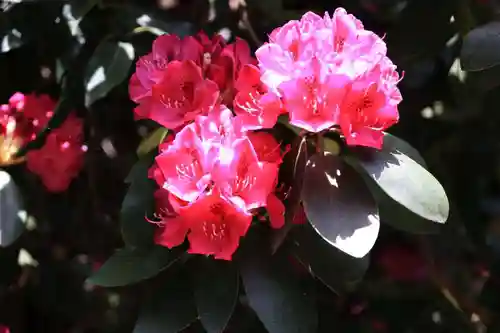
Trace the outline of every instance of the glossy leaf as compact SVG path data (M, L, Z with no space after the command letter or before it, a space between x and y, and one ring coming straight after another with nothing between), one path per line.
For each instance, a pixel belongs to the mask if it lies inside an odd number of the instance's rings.
M399 230L416 234L433 234L439 232L441 229L441 224L432 222L413 213L389 197L369 178L365 178L366 181L376 200L378 205L380 218L381 222L389 225L394 228Z
M305 267L309 267L313 275L321 281L333 291L337 293L351 290L357 282L361 280L369 266L369 256L367 255L361 258L354 258L346 254L331 246L315 232L310 225L301 225L293 230L292 234L294 247L293 250L299 260Z
M168 276L161 284L160 290L156 290L152 298L145 304L141 310L135 327L133 333L176 333L181 331L187 327L196 320L197 316L196 309L193 299L191 288L185 275L180 271Z
M22 212L23 206L17 185L13 182L12 178L7 172L0 170L0 246L3 247L11 245L22 233L24 230L24 225L22 219Z
M153 154L148 154L138 161L132 168L125 181L130 184L121 206L120 217L122 233L123 238L126 244L132 247L148 246L152 244L155 226L146 220L146 216L154 211L154 199L153 195L156 185L154 181L148 178L148 171L153 162Z
M80 19L84 17L99 1L100 0L69 0L69 4L71 7L72 16L77 19Z
M350 166L342 161L339 157L326 153L316 153L309 161L306 168L302 193L302 201L306 215L310 223L319 235L329 243L345 253L357 258L362 258L371 250L377 238L380 226L377 205L362 177Z
M125 42L105 40L98 46L88 64L86 69L85 78L85 85L86 89L85 104L88 107L97 100L104 97L116 86L126 79L135 56L134 45Z
M1 53L5 53L17 48L18 48L24 44L24 38L23 33L15 28L12 28L2 33L0 37L1 41L0 51Z
M382 150L366 149L362 147L356 147L351 150L351 154L347 156L347 161L352 165L364 172L371 178L386 195L415 214L425 219L439 223L444 223L448 219L449 211L449 203L445 191L441 185L429 172L416 162L406 155L396 150L388 150L386 146Z
M500 64L500 22L495 21L476 28L470 31L464 38L461 51L460 58L462 68L467 71L482 71L496 66Z
M141 156L146 154L157 147L161 143L168 133L168 129L162 127L157 129L150 134L145 138L142 140L136 152L138 156Z
M152 277L175 262L179 257L180 251L171 251L165 247L155 246L148 249L142 249L124 248L119 250L109 258L97 272L91 276L88 280L91 284L107 287L115 287L133 284Z
M233 262L218 260L211 258L199 256L192 260L192 265L191 276L194 283L194 294L200 320L207 333L219 333L223 332L229 321L236 305L238 297L239 285L239 276L236 267Z
M408 156L423 167L427 168L426 162L419 152L407 142L398 137L388 133L384 133L383 149L391 151L398 151Z
M317 325L317 314L313 294L309 289L300 283L297 277L290 269L290 265L283 253L279 252L273 256L266 252L261 245L263 238L255 237L259 233L255 232L247 236L240 252L241 256L238 260L243 283L250 306L255 312L269 333L298 333L315 332Z
M171 20L165 20L161 14L153 10L146 10L143 6L139 6L131 4L126 6L122 6L115 12L117 20L113 24L115 25L115 29L123 33L134 33L134 34L146 32L156 35L161 35L167 33L176 35L182 37L194 34L196 30L191 22Z
M289 187L287 198L284 200L285 210L285 226L277 230L273 230L273 234L271 242L272 250L274 254L284 241L288 233L291 229L293 225L292 222L300 206L301 194L302 190L305 167L310 155L310 146L307 141L307 137L296 137L295 141L292 144L291 150L285 155L283 163L280 168L280 181L285 183L285 187Z

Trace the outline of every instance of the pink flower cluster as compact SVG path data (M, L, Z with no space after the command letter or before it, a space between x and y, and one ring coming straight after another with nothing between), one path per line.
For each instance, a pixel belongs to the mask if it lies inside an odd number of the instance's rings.
M343 9L338 7L331 18L327 13L323 18L311 12L305 14L300 21L291 21L273 31L270 36L270 42L259 48L256 53L262 74L261 78L271 91L279 95L290 117L290 123L311 132L319 132L339 125L347 144L381 148L383 137L382 131L398 121L397 105L403 100L396 85L400 80L395 66L386 55L387 50L384 41L374 33L364 29L362 23Z
M238 38L235 43L227 45L219 35L210 39L203 33L182 39L172 35L159 36L153 44L152 52L139 59L129 85L130 98L136 102L135 115L137 119L150 118L174 132L161 145L150 175L160 187L155 194L160 227L155 242L171 248L181 244L188 237L191 252L229 260L251 224L252 217L266 208L272 228L281 228L284 223L284 206L275 193L279 167L282 160L281 147L272 136L263 130L273 128L281 114L289 114L291 124L311 132L340 128L348 144L381 148L384 129L398 121L397 105L402 99L396 85L400 79L395 67L387 57L385 43L372 32L364 30L361 23L342 9L337 9L331 18L327 13L324 18L312 13L305 14L300 21L291 21L271 33L270 41L257 50L257 60L251 57L248 45Z
M44 145L39 149L29 151L26 156L28 169L40 177L45 187L51 192L61 192L67 189L72 180L80 171L83 165L84 152L88 148L83 144L82 129L82 121L71 113L59 128L53 129L47 137ZM53 114L56 104L48 95L24 94L17 92L9 99L9 103L0 106L0 135L2 139L2 149L9 145L15 149L2 158L7 161L21 146L34 139L39 132L45 127Z
M187 235L190 245L189 252L214 256L218 259L230 260L232 255L238 246L240 237L245 235L252 221L252 216L262 208L267 207L272 227L279 228L284 225L284 207L274 192L276 186L281 157L280 146L271 134L264 132L246 132L242 129L240 118L234 116L227 107L220 105L206 116L197 116L194 122L183 127L176 135L160 145L160 152L150 173L160 187L155 194L158 206L158 216L161 220L155 242L171 248L182 244Z

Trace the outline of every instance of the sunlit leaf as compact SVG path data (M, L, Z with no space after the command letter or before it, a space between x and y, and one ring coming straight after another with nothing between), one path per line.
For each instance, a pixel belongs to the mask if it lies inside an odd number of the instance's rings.
M377 238L380 226L377 205L369 189L359 174L350 166L345 163L338 157L327 152L315 154L307 163L302 194L302 199L305 213L310 223L321 237L340 250L356 258L362 258L371 250Z
M387 196L417 215L425 219L439 223L444 223L448 219L449 211L449 203L445 191L441 185L429 172L416 162L406 155L399 151L390 149L392 147L385 147L381 150L372 149L360 147L352 148L350 155L349 154L346 159L349 163L363 172L370 177Z
M139 146L136 151L138 156L141 156L146 154L157 147L161 143L168 133L168 129L162 127L157 129L150 134L145 138L142 140Z
M130 43L115 41L105 40L98 46L88 64L86 69L85 78L85 85L86 89L85 104L88 107L97 100L106 96L112 89L123 81L128 76L129 70L135 56L134 46Z
M0 246L3 247L11 245L21 234L25 228L20 214L23 208L19 191L16 184L13 181L11 176L7 172L0 170Z

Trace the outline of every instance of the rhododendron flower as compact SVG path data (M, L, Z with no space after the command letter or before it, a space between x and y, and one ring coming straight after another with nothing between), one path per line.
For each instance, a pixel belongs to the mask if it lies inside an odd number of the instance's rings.
M217 259L230 260L232 255L238 247L240 237L245 235L251 223L251 215L232 204L226 199L215 192L202 197L192 204L182 209L181 213L177 216L166 220L164 226L156 236L156 243L171 248L182 243L187 234L190 245L188 252L197 254L212 255Z
M385 75L389 75L384 82L381 78L383 71L388 71L387 67L382 68L379 64L371 73L359 78L349 85L341 106L339 122L347 144L367 146L381 149L383 142L383 130L397 123L399 116L397 108L397 104L401 101L401 95L395 85L399 77L391 73Z
M44 144L41 148L29 151L26 156L28 170L39 176L45 187L52 192L60 192L66 190L74 177L79 173L83 165L83 160L86 147L82 144L83 140L82 134L83 130L82 121L71 113L60 127L53 129L48 135ZM5 104L0 107L1 157L2 164L8 164L21 145L25 144L34 139L38 133L45 127L52 116L56 103L48 95L24 94L17 92L9 100L9 104Z
M186 60L198 61L202 52L201 46L193 37L189 37L182 39L174 35L161 35L153 43L152 52L140 58L136 64L136 70L131 78L129 87L131 99L139 104L143 100L151 96L153 85L162 81L165 75L165 68L170 61L177 60L179 61Z
M268 91L267 87L261 82L260 75L260 70L256 67L252 65L244 65L240 71L236 84L236 88L238 92L235 97L233 105L235 112L241 120L244 130L254 130L264 128L272 128L276 123L278 117L283 111L280 98L275 94Z
M200 32L196 37L203 46L203 59L201 64L203 68L206 77L217 83L221 92L221 102L227 105L231 105L234 97L234 86L239 70L243 65L251 63L256 63L255 59L251 57L249 45L243 40L237 37L234 43L227 45L221 35L214 35L211 40L204 32Z
M233 146L234 152L234 157L229 163L224 165L220 163L214 171L214 178L218 186L220 186L222 194L227 197L236 205L247 211L253 209L266 206L267 198L274 188L278 172L278 165L274 163L260 162L254 149L249 139L245 138L236 141Z
M87 147L82 144L82 136L83 126L81 120L70 114L60 127L51 131L47 137L45 143L40 149L32 150L27 153L27 168L33 173L38 175L46 188L52 192L61 192L66 190L72 181L78 174L83 166L84 157Z
M270 41L259 48L256 53L261 71L261 79L271 91L282 97L284 106L290 116L290 123L311 132L320 132L339 125L348 144L368 146L378 148L382 146L382 131L397 122L398 118L397 106L401 100L401 96L396 86L400 79L395 67L386 55L387 49L383 40L371 31L365 30L361 22L342 8L338 8L331 18L327 13L323 18L313 13L307 13L298 21L291 21L270 33Z
M285 82L280 85L280 89L284 95L284 102L290 114L290 123L296 126L307 130L311 132L319 132L325 130L338 123L339 113L339 106L345 93L345 87L348 82L348 77L341 75L328 75L323 81L318 73L318 75L297 78L290 81Z
M132 76L129 83L129 93L132 100L139 104L134 111L137 119L150 118L169 128L173 128L182 125L180 114L187 114L185 122L192 121L193 112L198 108L203 109L196 113L206 113L204 99L197 99L202 105L197 104L192 98L193 92L182 95L180 85L188 89L194 88L195 82L202 82L205 87L205 94L197 94L197 97L205 97L209 95L215 99L219 98L225 105L231 105L235 94L234 82L242 65L249 63L256 63L255 59L251 57L249 45L244 41L238 38L233 44L227 45L221 36L215 35L211 40L204 33L200 33L196 36L182 39L172 35L163 35L158 37L153 44L152 52L140 58L136 65L136 71ZM181 68L177 65L171 66L172 62L190 63L190 68ZM161 96L166 96L161 100L154 97L154 90ZM179 107L180 104L184 105L187 100L192 107ZM174 93L167 93L174 88ZM212 95L214 91L218 91L216 95ZM172 110L177 108L177 112ZM181 113L180 109L184 109Z
M279 144L271 134L264 132L248 132L248 137L257 155L258 160L262 162L273 163L279 166L282 162L282 155ZM271 226L277 229L282 227L285 222L284 216L285 212L285 207L283 203L274 192L269 193L265 205L268 213ZM275 188L278 180L277 175L273 186L273 190Z
M270 134L241 132L238 117L233 116L230 110L222 105L211 111L209 115L196 117L195 122L186 126L176 134L174 139L160 144L160 152L149 172L149 176L155 179L160 188L155 195L160 227L155 237L155 243L172 248L181 244L187 235L191 248L190 252L212 255L220 259L229 259L238 246L239 237L244 235L257 208L269 206L269 214L271 218L271 226L278 228L284 224L284 206L274 194L281 157L279 145ZM257 152L252 143L256 144ZM247 135L252 137L252 142Z
M191 61L174 61L169 63L165 69L165 76L163 80L152 87L152 97L149 104L149 109L139 109L150 113L141 115L146 116L164 126L171 129L175 129L183 125L192 121L197 115L206 113L214 106L219 94L216 84L212 81L203 79L200 69Z
M212 110L207 116L199 116L196 122L198 126L200 134L204 142L218 149L230 146L235 140L243 137L244 135L242 129L241 119L238 117L234 117L232 111L223 105L219 105Z
M261 131L259 132L247 132L247 135L257 155L258 160L262 162L274 163L281 164L283 156L281 152L280 144L276 140L272 134Z
M158 167L155 174L155 178L160 186L184 201L191 202L196 200L200 194L204 192L209 184L211 177L210 173L212 160L208 160L201 140L195 130L194 124L185 127L178 133L173 141L165 147L161 146L162 150L155 160Z

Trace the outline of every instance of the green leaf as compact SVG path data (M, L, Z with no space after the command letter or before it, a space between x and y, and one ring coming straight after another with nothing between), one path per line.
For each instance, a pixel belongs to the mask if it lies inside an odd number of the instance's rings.
M179 36L180 38L196 33L196 30L191 22L175 20L173 17L167 21L162 14L157 11L144 9L144 6L139 6L131 4L127 4L127 6L122 6L114 12L116 19L112 24L113 25L112 30L116 32L117 35L130 33L135 34L145 32L147 32L157 36L167 33Z
M133 284L152 277L168 267L178 260L180 251L171 251L165 247L155 246L148 249L142 249L124 248L119 250L109 258L97 272L88 279L88 282L97 285L107 287L115 287Z
M244 286L250 307L253 309L269 333L303 333L316 331L318 322L314 296L310 289L300 283L296 275L290 270L290 264L285 256L279 252L273 256L262 249L262 241L257 232L251 230L242 243L238 261Z
M347 162L368 175L388 197L395 201L417 215L427 220L439 223L444 223L448 219L449 211L449 203L445 191L441 185L429 172L416 162L406 155L396 150L390 150L384 146L382 150L373 149L362 147L354 147L346 157ZM383 198L378 197L378 201L381 202Z
M369 256L367 255L362 258L355 258L344 253L331 246L314 231L310 225L303 225L294 229L292 233L294 247L293 250L296 255L298 260L311 270L313 275L333 291L339 293L352 290L355 285L361 280L369 266Z
M279 178L281 182L289 186L289 190L288 195L284 201L285 209L285 226L279 229L272 231L272 236L271 245L273 253L277 251L284 241L288 233L293 228L293 220L300 207L301 194L302 190L305 167L310 155L311 149L306 137L298 137L298 135L292 145L291 150L285 155L282 166L281 165Z
M433 57L440 53L446 46L446 42L456 34L456 27L450 22L450 18L454 13L456 5L456 0L444 0L437 2L430 0L422 0L420 1L410 1L401 11L398 18L397 24L392 24L387 31L387 37L385 40L391 53L391 59L396 63L403 68L408 68L412 64L421 59L429 57ZM426 25L421 24L423 18L425 18ZM414 29L420 24L420 29Z
M289 129L293 131L296 135L300 135L301 130L302 129L291 124L290 123L288 117L289 116L282 115L278 117L278 122L282 124L288 128Z
M410 157L416 162L423 167L427 169L426 163L424 159L418 151L407 142L398 137L388 133L384 133L383 149L390 151L398 151Z
M11 176L7 172L0 170L0 246L5 247L10 245L21 235L24 230L24 226L21 214L23 207L19 191L17 186L13 181Z
M84 17L100 0L70 0L69 3L71 10L72 16L76 19L80 19Z
M151 300L144 305L141 311L133 333L175 333L179 332L187 327L196 320L197 314L191 289L187 279L184 275L182 271L170 275L163 281L160 289L156 291Z
M460 57L462 69L466 71L482 71L496 66L500 64L500 22L495 21L476 28L472 30L464 37Z
M97 47L87 66L85 76L85 85L86 89L85 104L88 107L97 100L104 97L116 86L126 79L128 75L130 67L135 57L135 53L133 45L125 42L105 40Z
M142 140L136 152L138 156L141 156L146 154L157 147L164 139L167 135L168 133L168 129L161 127L160 127L147 136L146 138Z
M377 238L380 226L377 205L369 189L359 174L350 166L346 164L338 157L327 152L315 154L307 163L302 194L302 201L306 215L310 223L319 235L329 243L344 252L356 258L362 258L371 250Z
M148 178L148 171L154 160L153 158L154 154L150 153L139 160L132 168L125 181L130 185L122 203L120 214L121 226L123 239L128 246L135 247L150 246L153 242L153 238L155 226L146 220L146 216L154 211L154 192L156 188L155 182Z
M238 298L239 282L239 275L232 261L215 260L212 258L198 256L192 259L193 268L191 271L191 276L194 283L194 294L198 311L199 318L207 333L219 333L223 332L229 321L234 310Z
M4 32L0 35L1 42L0 51L1 53L5 53L17 48L18 48L24 44L24 40L23 33L16 29L15 27Z

